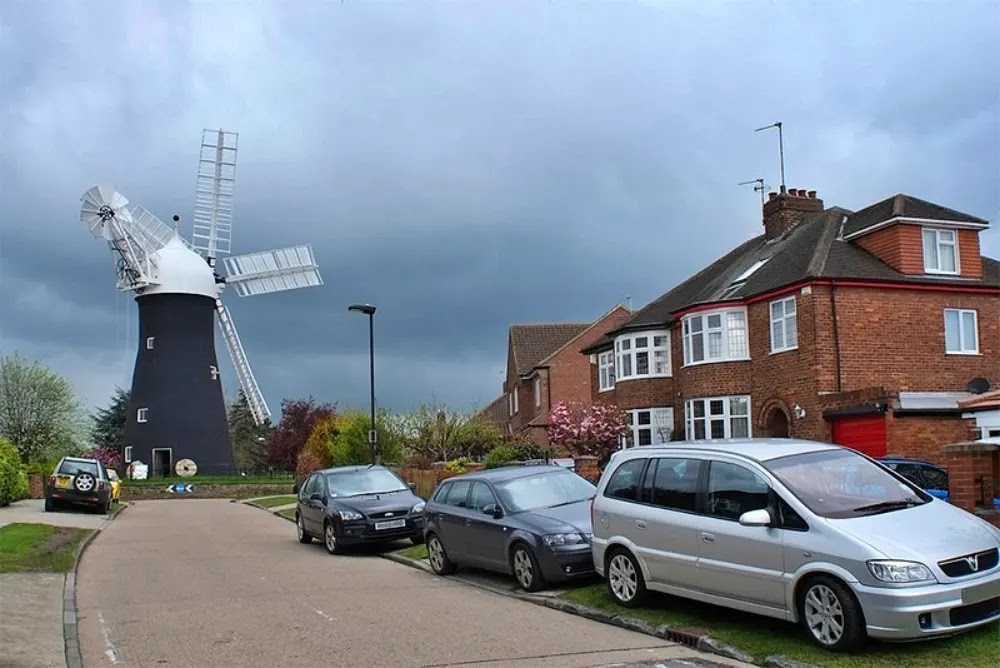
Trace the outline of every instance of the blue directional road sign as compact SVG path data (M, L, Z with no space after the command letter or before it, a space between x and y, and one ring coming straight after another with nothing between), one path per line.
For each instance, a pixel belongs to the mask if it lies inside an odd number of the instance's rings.
M194 484L177 483L169 485L166 489L167 492L180 494L189 493L194 492L195 488Z

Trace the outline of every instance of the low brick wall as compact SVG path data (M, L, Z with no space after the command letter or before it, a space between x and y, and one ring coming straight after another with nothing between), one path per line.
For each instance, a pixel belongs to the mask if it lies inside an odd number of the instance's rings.
M241 499L273 495L292 494L293 486L291 482L267 484L221 483L212 483L200 484L195 480L191 480L194 487L192 492L180 494L167 491L167 483L160 485L149 484L135 485L125 484L121 491L121 500L128 501L169 499L212 498L232 498Z
M941 448L949 473L949 493L951 503L978 516L996 526L1000 527L1000 511L996 510L993 500L997 493L997 487L1000 480L1000 449L997 445L978 442L965 442L948 445Z
M29 499L40 499L44 498L44 477L39 474L29 474Z

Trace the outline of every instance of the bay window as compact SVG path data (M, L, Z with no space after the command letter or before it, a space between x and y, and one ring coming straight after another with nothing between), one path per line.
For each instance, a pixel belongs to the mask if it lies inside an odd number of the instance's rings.
M615 339L615 377L617 381L640 377L665 377L671 375L670 360L670 338L668 330L629 333Z
M746 309L742 307L737 309L731 309L699 313L684 317L682 326L684 355L684 365L749 359Z
M697 440L727 438L747 438L751 436L750 413L750 397L745 395L694 399L686 402L685 411L686 436L688 440Z

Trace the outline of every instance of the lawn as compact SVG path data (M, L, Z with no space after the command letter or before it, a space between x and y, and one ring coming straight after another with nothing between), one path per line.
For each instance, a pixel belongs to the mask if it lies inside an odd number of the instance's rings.
M15 523L0 528L0 573L29 572L51 572L64 573L72 570L74 563L74 553L79 545L93 530L64 527L56 527L44 524Z
M252 502L257 505L268 508L296 503L297 497L293 495L281 495L254 499Z
M644 608L628 609L615 603L608 593L604 582L571 590L564 594L563 598L586 606L637 618L659 625L666 625L675 630L707 635L751 655L761 663L767 656L780 655L786 658L830 668L893 668L897 666L916 668L956 665L964 668L995 667L1000 646L1000 624L994 624L978 631L953 638L910 644L887 644L872 642L866 650L852 655L838 655L826 652L808 643L797 625L761 616L752 615L664 595L651 594L651 602Z

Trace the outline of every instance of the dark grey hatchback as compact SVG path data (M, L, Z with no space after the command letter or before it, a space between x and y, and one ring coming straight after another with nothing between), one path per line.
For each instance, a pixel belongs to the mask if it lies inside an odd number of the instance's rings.
M348 545L385 542L409 538L415 543L422 543L424 524L424 501L414 493L412 488L392 471L382 466L366 465L328 468L314 472L306 479L299 490L296 513L297 534L300 543L310 543L314 537L320 538L330 554L341 554Z
M556 466L513 466L460 475L447 479L440 484L425 507L426 527L425 532L430 564L438 575L452 574L460 564L514 575L521 587L528 591L540 590L550 583L594 574L590 541L592 535L590 505L595 493L595 486L572 471Z

